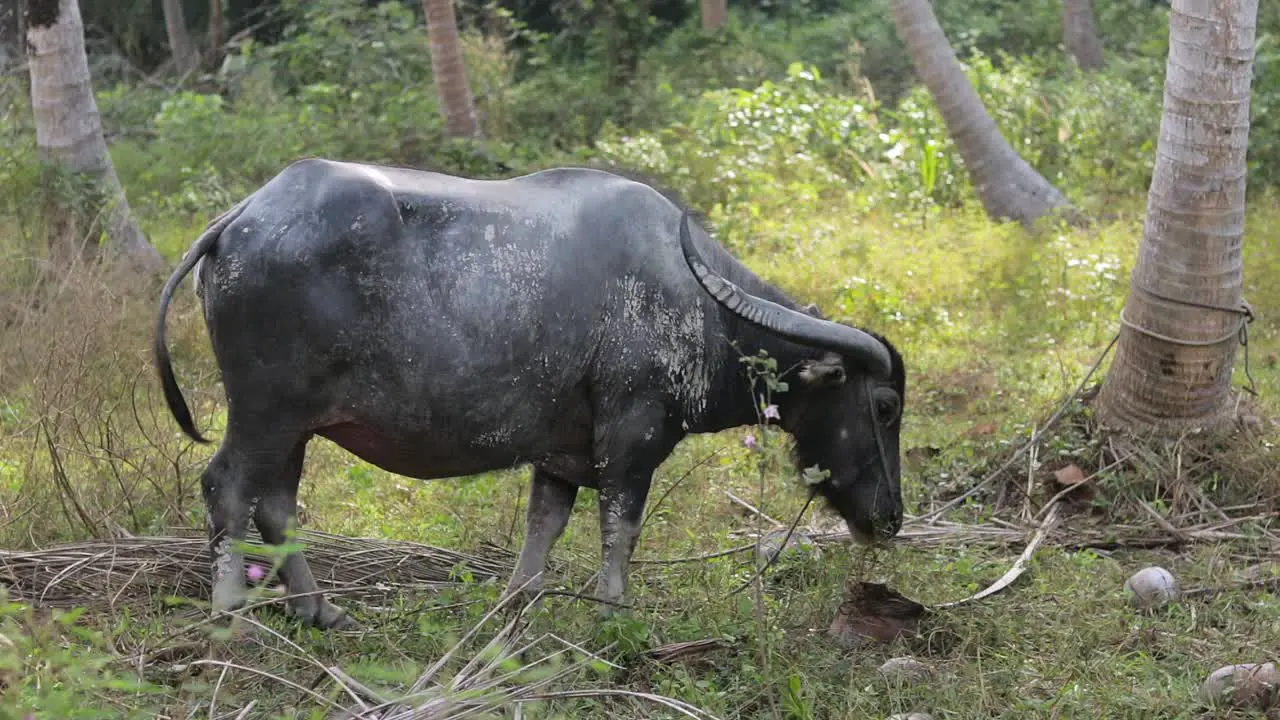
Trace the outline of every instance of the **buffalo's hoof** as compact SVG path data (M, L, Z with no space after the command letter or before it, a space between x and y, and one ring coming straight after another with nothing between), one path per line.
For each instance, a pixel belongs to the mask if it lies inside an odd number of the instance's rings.
M507 608L519 610L539 598L541 590L541 582L536 580L521 588L520 586L525 580L516 581L512 579L504 590L503 596L513 595L506 604Z
M248 599L248 594L244 585L224 580L223 582L214 584L212 595L212 608L215 613L228 613L236 611L244 607Z
M358 623L348 615L346 611L320 596L310 596L292 600L286 605L288 614L298 618L306 625L328 630L350 630L358 628Z

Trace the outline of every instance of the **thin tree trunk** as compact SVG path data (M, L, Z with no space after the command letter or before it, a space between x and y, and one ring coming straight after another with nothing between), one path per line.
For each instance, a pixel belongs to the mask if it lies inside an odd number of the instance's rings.
M27 47L32 103L38 147L43 157L92 179L105 200L102 212L110 252L124 255L142 270L161 269L163 261L156 249L147 241L133 217L109 155L92 89L84 44L83 27L77 0L26 0Z
M473 100L469 88L453 4L453 0L422 0L428 31L430 46L433 77L446 126L446 133L453 137L478 137L480 132Z
M222 0L210 0L210 11L209 30L211 53L211 66L216 70L221 62L222 56L223 34L223 17Z
M198 66L199 58L185 23L181 0L162 0L162 6L168 39L176 69L179 73L184 75L193 71Z
M1068 53L1082 70L1091 71L1101 69L1104 64L1102 45L1096 30L1091 0L1062 0L1063 13L1064 44Z
M1143 237L1124 311L1116 355L1096 400L1100 418L1112 426L1176 433L1190 427L1214 427L1231 419L1231 378L1242 315L1242 241L1245 214L1246 158L1250 117L1250 93L1258 0L1173 0L1162 118Z
M706 30L715 30L723 27L727 19L727 0L701 0L702 27Z
M20 59L23 52L21 46L21 13L16 0L0 0L0 72L8 73L11 67L17 67L20 63Z
M1018 155L1004 138L965 74L932 10L929 0L893 0L892 9L898 36L905 45L916 72L935 100L988 215L995 219L1009 219L1028 223L1058 208L1066 209L1070 207L1065 197Z

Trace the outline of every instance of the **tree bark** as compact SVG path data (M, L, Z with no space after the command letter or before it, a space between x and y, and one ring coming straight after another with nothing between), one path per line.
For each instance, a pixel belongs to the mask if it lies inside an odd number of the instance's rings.
M988 215L997 220L1009 219L1029 223L1057 208L1071 208L1065 197L1013 150L987 112L981 100L965 74L932 10L929 0L892 0L892 8L897 34L906 47L916 72L935 100Z
M1142 241L1124 310L1116 354L1096 400L1100 419L1112 426L1174 434L1188 428L1217 428L1232 418L1231 376L1242 318L1242 255L1251 85L1258 0L1173 0L1162 119Z
M1064 46L1081 70L1092 71L1101 69L1104 64L1102 45L1096 30L1092 5L1092 0L1062 0L1063 12Z
M706 30L717 30L725 25L727 18L727 0L701 0L701 5L702 27Z
M162 0L162 6L168 39L175 65L179 73L184 75L196 69L199 63L199 58L187 28L180 0Z
M7 73L11 67L17 67L20 63L20 58L23 54L21 38L22 34L21 19L22 14L19 10L17 0L0 0L0 72Z
M480 135L478 122L473 100L469 88L453 4L453 0L422 0L429 36L433 78L445 123L447 136L456 137L476 137Z
M223 31L223 17L222 0L210 0L210 11L209 30L211 54L211 65L216 71L222 59Z
M90 178L104 198L102 216L108 240L107 249L114 255L123 255L140 269L155 270L164 266L161 256L147 240L133 218L124 192L117 177L103 134L98 110L91 86L81 18L77 0L26 0L27 52L37 144L42 157Z

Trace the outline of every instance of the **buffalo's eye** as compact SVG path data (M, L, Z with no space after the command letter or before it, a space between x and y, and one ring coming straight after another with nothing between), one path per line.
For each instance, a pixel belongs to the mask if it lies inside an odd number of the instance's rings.
M896 393L891 390L881 389L875 392L874 399L874 405L877 422L883 425L889 425L898 420L902 410L900 399Z

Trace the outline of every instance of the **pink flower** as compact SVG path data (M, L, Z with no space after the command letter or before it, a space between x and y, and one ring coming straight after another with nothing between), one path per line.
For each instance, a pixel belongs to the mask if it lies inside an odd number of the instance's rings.
M756 449L757 445L755 436L751 433L747 433L745 437L743 442L745 447L751 450Z
M763 418L769 419L780 420L780 414L777 405L771 404L764 408L763 413Z
M246 576L253 582L257 582L261 580L265 577L266 571L262 566L255 564L250 564L246 569Z

